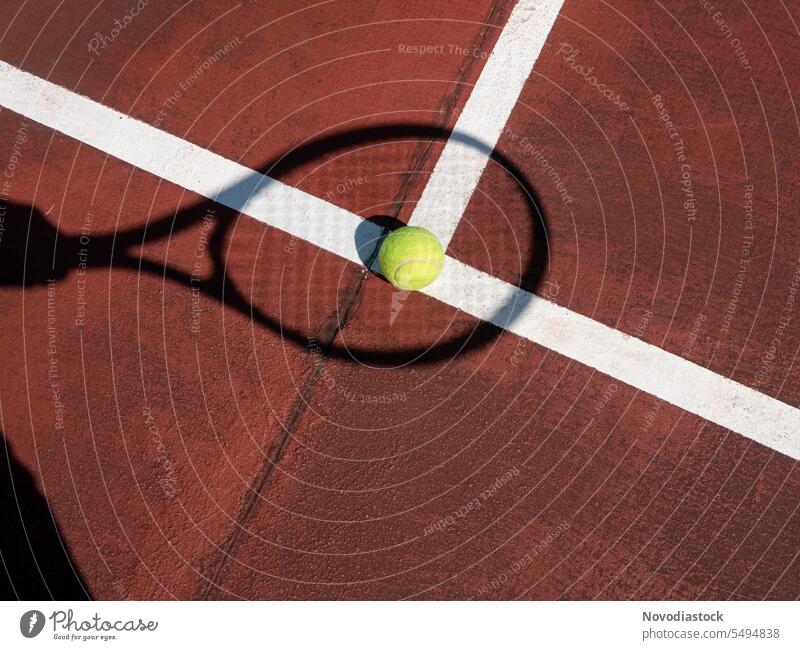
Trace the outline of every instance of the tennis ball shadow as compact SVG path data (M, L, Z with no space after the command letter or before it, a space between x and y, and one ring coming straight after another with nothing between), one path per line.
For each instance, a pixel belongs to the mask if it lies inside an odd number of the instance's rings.
M270 329L305 350L311 338L322 342L322 352L334 358L347 359L378 366L394 366L409 363L436 363L450 359L457 354L483 347L499 336L514 319L531 295L522 291L489 318L499 326L476 319L474 327L430 346L377 350L337 344L337 333L343 323L332 328L329 336L290 327L254 304L229 277L225 270L228 233L253 195L305 164L318 162L321 158L383 143L447 141L450 137L486 153L492 164L497 164L504 170L513 188L523 199L533 226L527 261L516 285L533 294L538 288L549 258L546 216L539 206L538 196L520 169L506 157L473 138L425 124L415 123L398 123L335 132L309 141L272 160L222 191L215 200L205 199L179 211L149 221L145 226L92 235L87 269L121 267L152 274L210 297L252 319L255 324ZM64 277L78 266L78 238L59 232L40 211L29 205L7 203L6 208L6 231L0 243L0 256L10 264L0 264L0 284L26 286ZM140 253L142 245L172 236L201 222L209 209L215 210L215 225L209 235L207 251L213 263L213 275L199 282L188 273L163 262L144 258ZM364 266L374 269L380 239L401 224L395 214L366 218L353 235Z
M355 232L354 238L359 257L363 265L375 273L381 271L376 261L377 254L384 239L391 232L407 225L395 217L388 215L377 215L362 220Z

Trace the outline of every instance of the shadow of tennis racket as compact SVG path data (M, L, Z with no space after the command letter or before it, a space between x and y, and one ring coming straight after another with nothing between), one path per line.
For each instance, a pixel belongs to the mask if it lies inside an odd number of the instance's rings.
M522 171L508 159L477 140L426 124L403 123L338 132L304 143L256 170L242 181L225 189L216 200L206 199L173 214L165 215L143 226L105 234L92 234L89 268L124 268L151 273L203 294L249 317L258 325L280 333L283 338L306 349L310 339L321 340L317 334L289 327L251 302L228 276L225 255L228 233L239 217L236 210L245 208L254 191L284 177L297 168L327 155L379 143L459 140L490 155L490 164L497 164L505 171L513 188L523 199L533 226L527 261L517 284L528 292L536 292L549 259L546 216L540 208L538 198ZM80 238L57 231L38 210L31 206L9 203L6 207L5 229L0 247L3 263L0 267L0 284L26 286L45 283L49 279L64 277L77 267ZM486 345L502 333L502 329L488 322L476 321L474 328L428 346L380 350L337 345L335 329L324 343L323 352L328 356L384 366L410 363L435 363ZM165 239L195 225L220 201L234 210L217 211L207 250L213 262L213 273L202 281L173 266L142 257L138 250L144 244ZM389 232L397 213L367 220L354 232L355 243L366 266L374 259L382 237ZM494 321L510 324L530 297L519 293L514 303L500 307Z

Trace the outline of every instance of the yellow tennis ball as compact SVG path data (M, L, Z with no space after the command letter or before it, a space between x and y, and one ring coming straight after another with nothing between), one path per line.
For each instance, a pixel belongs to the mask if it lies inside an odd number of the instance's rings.
M425 228L413 226L406 226L393 231L384 239L379 252L379 260L381 271L390 283L399 289L408 290L419 290L429 285L440 275L446 253L436 236Z

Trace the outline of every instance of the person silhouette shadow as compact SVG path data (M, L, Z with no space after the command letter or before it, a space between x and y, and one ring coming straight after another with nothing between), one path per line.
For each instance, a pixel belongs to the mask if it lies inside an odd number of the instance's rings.
M0 286L33 286L45 284L52 279L56 280L66 275L68 268L67 258L76 253L78 238L63 235L52 225L38 209L32 206L11 202L6 202L0 237Z
M18 460L4 434L0 430L0 519L3 523L0 538L0 600L85 600L91 597L79 570L73 560L49 506L37 488L33 477Z

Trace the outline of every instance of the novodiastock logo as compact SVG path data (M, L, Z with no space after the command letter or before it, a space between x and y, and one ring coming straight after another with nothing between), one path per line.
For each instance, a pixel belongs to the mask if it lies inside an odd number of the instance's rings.
M47 619L51 620L54 640L87 641L108 641L120 638L120 633L135 632L152 632L158 628L158 621L138 619L106 619L95 613L88 619L77 618L72 609L67 610L54 610L47 618L40 610L31 610L24 613L20 619L20 631L25 638L34 638L43 631Z
M44 627L45 622L45 618L43 613L37 610L31 610L22 614L20 621L20 630L23 636L27 638L32 638L38 635Z

